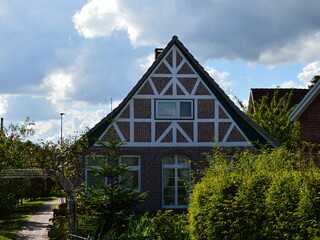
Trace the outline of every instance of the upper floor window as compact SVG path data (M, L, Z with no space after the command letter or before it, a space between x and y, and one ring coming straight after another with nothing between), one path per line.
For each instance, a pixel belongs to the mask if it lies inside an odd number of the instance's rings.
M193 100L156 100L156 105L155 103L156 111L156 118L159 119L192 119L193 117Z

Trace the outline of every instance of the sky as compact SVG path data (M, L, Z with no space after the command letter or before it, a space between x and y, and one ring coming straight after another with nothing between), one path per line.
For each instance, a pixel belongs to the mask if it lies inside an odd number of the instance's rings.
M57 0L53 1L33 0L0 0L0 117L4 119L5 128L10 123L18 123L28 118L35 123L36 133L32 140L43 139L49 141L57 141L60 137L61 115L63 111L63 136L79 134L92 127L118 105L152 64L156 47L165 47L175 34L233 101L237 98L244 102L248 100L250 88L294 87L306 88L314 75L320 75L320 0L270 0L266 1L248 0L244 1L234 0L148 0Z

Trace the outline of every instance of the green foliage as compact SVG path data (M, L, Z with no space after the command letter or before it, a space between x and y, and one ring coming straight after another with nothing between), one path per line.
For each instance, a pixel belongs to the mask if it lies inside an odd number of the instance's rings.
M310 89L319 81L320 77L320 75L315 75L310 82L310 85L307 87Z
M276 139L283 145L290 149L294 149L297 145L299 138L299 124L297 121L293 122L288 117L291 112L295 106L289 107L292 99L293 91L279 98L279 92L280 91L276 90L271 100L272 101L268 101L269 96L263 96L259 101L254 103L252 107L246 111L246 114L254 121Z
M142 215L130 215L125 223L125 231L120 234L116 232L115 228L111 228L104 236L101 236L101 238L106 239L112 239L141 238L156 239L160 240L165 239L183 239L176 235L184 236L187 235L187 216L184 214L176 214L171 210L167 210L165 211L158 211L156 215L146 213Z
M156 235L160 235L160 236L164 235L173 234L180 234L187 233L187 220L186 215L182 214L176 214L171 210L168 210L164 211L158 211L156 215L153 219L154 227L154 231Z
M64 240L67 238L68 230L67 208L67 204L65 203L61 203L60 205L59 203L58 209L53 209L53 218L49 220L52 221L52 225L49 225L48 230L48 236L50 240Z
M304 162L299 153L291 153L287 150L282 148L274 150L265 150L260 154L253 154L248 151L237 155L236 160L232 167L218 155L214 158L215 162L207 171L204 178L194 188L191 196L189 225L192 239L312 239L320 234L320 174L318 169L311 164Z
M82 215L95 216L91 219L98 221L90 223L100 227L95 230L96 234L100 236L103 235L112 228L118 233L124 231L123 225L127 217L125 213L127 209L136 205L137 203L145 198L146 193L136 193L136 189L125 189L124 186L129 179L125 178L118 178L129 171L128 165L117 162L119 158L119 148L122 144L122 142L116 139L111 140L106 143L102 141L103 151L102 156L100 155L95 159L98 163L97 167L91 167L91 171L96 177L96 182L95 186L85 186L78 192L79 200L79 210ZM107 179L107 183L106 185L105 179Z

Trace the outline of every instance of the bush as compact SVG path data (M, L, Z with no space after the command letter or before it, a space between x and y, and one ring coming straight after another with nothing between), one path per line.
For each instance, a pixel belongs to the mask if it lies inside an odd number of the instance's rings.
M52 222L52 225L49 225L49 227L48 236L50 240L63 240L67 239L68 228L67 209L67 205L66 203L62 203L60 204L59 204L58 208L53 209L53 218L49 220L53 221Z
M231 169L229 164L217 155L215 159L215 164L210 166L206 172L204 178L194 188L189 209L190 215L190 230L192 239L312 239L320 234L320 175L319 170L311 164L307 166L302 160L299 154L293 154L281 148L270 152L266 151L258 155L254 155L249 152L245 152L237 156L237 160Z

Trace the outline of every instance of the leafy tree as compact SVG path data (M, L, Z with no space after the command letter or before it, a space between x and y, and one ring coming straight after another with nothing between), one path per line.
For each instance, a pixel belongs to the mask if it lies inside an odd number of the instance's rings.
M310 89L319 81L320 77L320 75L315 75L310 82L312 84L307 87Z
M127 189L123 186L131 179L123 177L129 170L128 165L119 162L119 147L123 144L120 140L112 138L107 143L103 142L100 142L104 149L102 155L93 157L91 160L97 162L96 167L90 167L92 173L95 177L95 186L84 186L79 193L79 203L82 214L88 216L93 216L86 221L91 221L90 226L96 226L96 233L102 236L112 227L115 231L119 232L123 231L123 224L126 219L126 215L125 213L128 208L136 205L139 201L143 200L146 195L145 193L136 193L136 189Z
M259 154L253 154L247 150L237 155L231 171L229 164L218 151L214 157L215 163L208 168L204 178L194 187L190 198L189 217L191 239L253 239L313 239L320 236L320 176L319 169L312 164L307 162L303 157L303 153L292 153L283 147L270 151L265 149Z
M246 114L254 121L270 134L282 144L288 148L293 149L297 145L299 138L299 123L290 121L289 115L295 106L289 107L292 99L293 91L287 94L280 98L279 95L279 89L275 90L275 91L271 101L268 101L269 95L264 96L258 101L254 103L252 107L254 110L253 112L252 109L247 109Z

